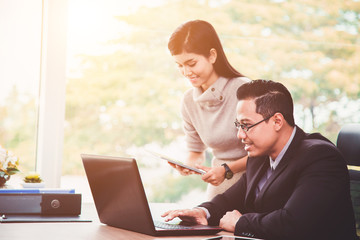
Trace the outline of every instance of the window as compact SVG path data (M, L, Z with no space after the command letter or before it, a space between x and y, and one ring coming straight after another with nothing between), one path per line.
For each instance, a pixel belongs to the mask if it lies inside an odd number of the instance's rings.
M191 19L204 19L212 23L218 32L230 62L243 74L253 79L270 79L283 82L294 95L296 124L308 131L320 131L334 142L340 127L346 122L360 122L359 95L359 54L357 22L359 15L351 6L355 1L336 1L332 3L339 11L328 9L328 3L280 1L191 1L131 1L131 4L117 1L70 1L69 6L70 21L68 42L70 63L68 70L66 101L66 117L63 166L63 181L81 179L84 174L79 154L84 152L90 153L121 156L132 155L137 157L151 201L179 201L186 195L191 195L191 190L204 191L206 185L198 178L184 178L144 153L143 148L152 148L184 160L185 151L179 111L182 94L189 86L177 71L174 61L167 50L167 41L173 30L180 24Z
M1 84L0 89L0 145L12 152L20 158L20 168L22 172L34 171L36 163L37 133L40 74L42 4L41 0L35 1L28 1L24 0L12 1L0 0L0 80Z
M0 77L1 81L0 96L0 108L1 114L0 123L0 143L20 158L20 169L22 173L11 178L20 181L23 175L30 171L38 171L45 180L48 187L55 187L60 185L61 164L63 147L63 128L65 105L65 91L66 29L66 17L67 6L66 1L59 0L29 1L22 0L12 1L0 0L0 30L1 34L0 43Z
M294 97L296 123L308 132L319 131L334 142L341 126L346 123L360 122L360 83L359 12L355 7L357 0L333 1L330 8L327 2L291 1L284 0L264 1L201 1L185 0L181 1L159 0L155 1L81 0L64 1L60 0L14 1L0 0L0 144L14 152L20 158L22 171L39 170L49 187L61 186L74 187L84 194L85 201L91 199L80 157L80 153L88 153L137 157L150 201L182 201L183 197L205 191L206 185L196 176L182 177L166 165L146 154L143 149L151 148L182 160L185 154L185 150L179 110L182 93L191 86L180 75L172 58L167 50L167 42L170 35L179 24L192 19L203 19L212 23L217 30L231 64L251 79L270 79L283 82L289 89Z

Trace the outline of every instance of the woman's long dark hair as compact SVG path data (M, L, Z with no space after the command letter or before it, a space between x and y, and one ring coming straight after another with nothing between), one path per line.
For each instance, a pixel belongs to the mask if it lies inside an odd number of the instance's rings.
M215 30L211 24L205 21L201 20L192 20L194 21L189 21L179 26L174 32L171 36L168 44L168 48L173 56L184 52L193 53L209 57L211 48L214 48L217 53L217 58L214 64L214 68L216 73L221 76L228 78L243 77L243 75L230 65L227 59L223 49L219 38Z

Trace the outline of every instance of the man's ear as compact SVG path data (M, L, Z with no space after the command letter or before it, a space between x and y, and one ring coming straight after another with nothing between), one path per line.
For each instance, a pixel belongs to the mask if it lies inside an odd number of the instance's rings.
M285 118L284 117L281 113L278 112L273 115L273 122L275 130L278 131L281 129L285 122Z
M217 57L217 53L216 49L212 48L211 47L209 56L209 60L213 65L216 61Z

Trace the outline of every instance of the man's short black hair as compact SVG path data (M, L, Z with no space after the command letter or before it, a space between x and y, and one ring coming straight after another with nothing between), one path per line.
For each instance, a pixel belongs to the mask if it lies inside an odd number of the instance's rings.
M293 101L290 93L284 85L278 82L275 82L271 80L266 80L258 79L244 84L238 88L237 92L237 96L238 100L254 99L256 106L256 113L261 114L265 118L269 117L278 112L282 114L290 126L295 126L293 114Z

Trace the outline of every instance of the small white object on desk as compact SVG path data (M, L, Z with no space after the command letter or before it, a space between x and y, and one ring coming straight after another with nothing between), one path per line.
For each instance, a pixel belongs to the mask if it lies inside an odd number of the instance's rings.
M26 182L22 183L23 188L43 188L45 187L45 183L44 182L36 183L24 183Z

